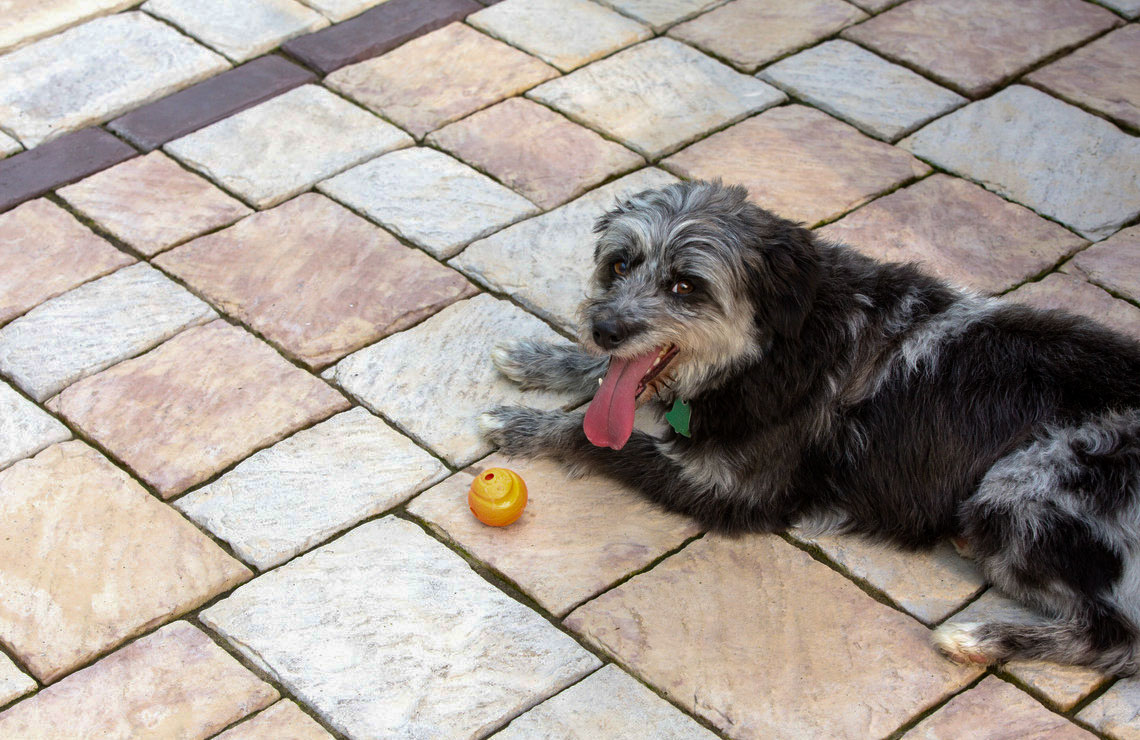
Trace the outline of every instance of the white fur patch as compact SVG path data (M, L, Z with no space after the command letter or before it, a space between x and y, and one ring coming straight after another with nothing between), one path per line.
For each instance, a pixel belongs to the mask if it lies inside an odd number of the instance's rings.
M987 664L992 662L976 635L977 630L981 627L980 623L946 623L932 632L932 639L935 645L952 661L963 664Z

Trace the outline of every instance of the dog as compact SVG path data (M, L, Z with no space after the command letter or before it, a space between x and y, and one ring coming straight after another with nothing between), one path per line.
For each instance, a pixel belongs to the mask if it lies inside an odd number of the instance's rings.
M712 182L686 182L633 195L599 218L591 284L581 310L579 345L515 341L491 350L499 371L523 386L594 396L585 414L500 406L480 418L485 436L509 456L554 458L576 473L603 473L714 531L780 532L792 527L856 534L905 549L927 548L948 538L969 551L991 584L1047 616L1046 624L948 623L934 631L934 643L955 662L987 664L1030 658L1085 665L1119 675L1135 673L1140 632L1140 344L1084 318L985 297L951 286L910 264L880 263L751 204L744 188ZM663 438L634 429L634 409L644 403L671 421Z

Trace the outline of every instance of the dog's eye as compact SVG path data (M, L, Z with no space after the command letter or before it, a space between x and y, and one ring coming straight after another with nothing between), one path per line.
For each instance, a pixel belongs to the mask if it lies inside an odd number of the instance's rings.
M629 263L624 260L614 261L612 266L614 273L620 276L624 276L628 274L629 270Z
M693 292L694 288L693 284L691 282L684 280L679 280L671 288L672 292L681 295L687 295Z

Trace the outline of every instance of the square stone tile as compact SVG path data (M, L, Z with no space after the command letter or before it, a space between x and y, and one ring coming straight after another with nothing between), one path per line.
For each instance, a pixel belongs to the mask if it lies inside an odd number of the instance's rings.
M326 78L326 84L391 120L418 137L502 99L516 95L558 74L557 70L537 59L460 23L452 24L413 40L380 57L341 69Z
M1120 23L1120 19L1109 11L1079 0L1040 0L1030 3L1013 0L911 0L844 32L844 36L888 57L918 68L940 81L971 97L980 96L1037 62L1063 49L1074 46Z
M637 675L732 738L887 736L916 714L963 687L980 674L980 669L957 666L940 656L930 643L928 630L909 617L870 598L847 579L775 536L723 537L709 534L656 566L573 611L564 624L613 656Z
M600 665L599 660L541 617L479 577L462 558L409 522L389 517L362 525L341 538L262 577L202 613L201 619L257 664L264 666L333 728L352 737L475 737L568 685Z
M552 409L562 407L577 399L544 391L523 391L500 374L490 361L489 353L495 342L516 337L556 341L560 339L547 325L509 303L485 294L455 304L413 328L356 352L322 374L373 410L390 419L456 467L462 467L485 455L492 448L480 435L476 421L480 413L495 405L519 403L537 408Z
M427 148L414 148L392 153L362 164L317 186L322 192L364 213L399 236L419 246L441 259L454 255L470 242L539 211L533 203L475 170L438 151Z
M725 182L744 185L755 202L781 216L811 226L836 217L913 178L927 174L930 168L904 151L871 138L821 112L805 106L794 105L777 108L718 133L668 158L662 165L681 177L707 179L722 178Z
M388 334L406 328L456 300L477 291L466 279L420 252L404 246L386 232L320 194L307 193L268 211L258 213L227 229L200 238L159 257L155 263L179 277L226 312L244 322L310 368L321 367Z
M836 39L798 53L764 69L760 77L792 93L798 98L846 121L872 136L892 141L908 133L924 123L966 103L966 99L929 81L904 67L889 62L845 40Z
M467 22L479 29L526 51L567 72L631 44L645 40L652 35L650 29L638 22L588 0L505 0L469 16Z
M1075 276L1061 273L1054 273L1037 282L1027 283L1007 295L1009 299L1045 309L1059 309L1090 318L1124 334L1140 340L1140 309Z
M753 72L761 65L795 50L812 44L868 17L861 9L842 0L735 0L670 29L669 35L692 44L730 62L744 71Z
M149 256L210 230L225 226L251 213L249 208L216 188L204 179L187 171L161 152L152 153L130 160L56 191L67 203L108 232L140 252Z
M0 125L17 136L29 148L61 134L107 120L132 107L163 96L227 68L226 60L187 38L165 24L139 12L129 12L95 20L0 57Z
M990 293L1001 293L1051 268L1067 255L1076 251L1087 242L1060 226L1038 216L1027 208L1011 203L967 181L945 175L937 174L872 202L819 230L821 237L846 244L876 259L893 262L917 262L933 274L963 287Z
M126 361L72 385L48 404L130 467L164 497L171 497L295 430L346 408L348 401L320 381L289 364L274 351L245 331L220 321L187 330L141 357Z
M1132 677L1119 680L1104 693L1077 714L1078 719L1090 725L1114 740L1135 740L1140 737L1140 679Z
M135 157L138 153L133 147L101 128L91 127L66 134L34 148L0 160L0 213L66 185Z
M302 0L304 4L318 11L334 22L339 22L359 14L375 6L382 4L388 0Z
M252 674L197 628L184 621L164 627L46 689L0 715L0 736L15 738L80 737L118 739L163 740L170 738L205 738L278 698L278 691Z
M1127 18L1132 19L1140 18L1140 0L1101 0L1101 4L1107 7L1111 8Z
M663 187L678 181L674 177L658 169L648 167L592 191L574 201L542 215L511 226L485 239L473 243L449 263L497 292L508 294L545 319L573 333L577 326L577 308L585 297L586 286L593 269L594 224L600 216L615 205L619 199L647 189Z
M945 169L974 180L999 193L1059 221L1093 240L1103 239L1140 214L1140 138L1127 135L1112 124L1032 88L1016 85L936 120L900 142L903 147Z
M1135 61L1140 58L1140 24L1130 24L1106 35L1051 64L1030 74L1026 79L1060 96L1106 114L1134 128L1140 128L1140 66Z
M117 12L135 4L135 0L54 0L50 3L39 0L6 0L3 10L5 22L0 28L0 54L4 53L99 15Z
M646 163L642 157L592 131L570 121L538 103L522 98L512 98L437 131L428 137L428 142L446 149L462 159L489 173L545 209L552 208L580 195L593 186L615 174L633 169Z
M276 566L348 527L398 504L447 474L447 469L436 459L359 406L301 432L251 456L218 480L179 499L174 506L229 545L239 557L262 570Z
M122 269L48 301L0 329L0 369L36 400L42 401L74 382L151 348L188 327L205 323L218 317L212 308L147 264L139 263Z
M35 690L38 686L35 680L20 671L16 666L7 656L0 654L0 707L23 695Z
M273 206L307 189L316 182L384 152L412 144L412 139L398 129L316 85L305 85L167 144L165 150L258 208Z
M289 740L332 740L332 736L315 720L301 710L297 704L287 699L282 699L253 717L216 736L214 740L281 740L285 738Z
M527 740L531 738L653 738L657 740L714 740L715 735L665 701L617 667L610 663L580 682L515 719L503 730L492 736L493 740Z
M0 325L33 307L82 283L111 272L136 260L95 235L64 209L45 199L38 199L24 204L0 216L0 263L5 266L0 272Z
M69 439L71 434L67 427L23 397L6 383L0 382L0 471L20 459L33 455L52 444Z
M6 597L0 608L0 637L42 682L50 682L126 639L189 610L250 577L251 573L175 512L152 497L130 477L81 441L62 442L0 473L0 576L6 585Z
M22 149L19 143L14 139L1 132L0 133L0 158L2 158L18 152Z
M323 15L293 0L246 0L236 3L225 0L148 0L141 9L170 22L235 62L241 62L271 50L287 39L327 26L329 22Z
M687 46L671 39L657 37L533 89L527 96L552 106L570 117L615 138L643 155L654 159L678 148L708 131L782 102L786 99L783 93L756 79L743 75Z
M955 697L908 732L904 737L915 740L938 740L944 738L967 740L989 740L1025 738L1047 738L1061 740L1093 740L1095 736L1067 719L1049 710L1015 686L994 676L988 676L975 687Z
M1115 293L1126 296L1136 302L1140 302L1140 226L1134 226L1120 231L1102 242L1093 245L1079 254L1066 266L1066 270L1098 284Z
M726 0L599 0L604 4L650 25L654 31L660 32L674 24L693 17L719 4L723 4Z

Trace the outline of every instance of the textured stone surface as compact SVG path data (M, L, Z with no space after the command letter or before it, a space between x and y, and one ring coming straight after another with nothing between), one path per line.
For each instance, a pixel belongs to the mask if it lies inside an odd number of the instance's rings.
M356 167L319 185L321 191L362 212L400 236L420 246L441 259L455 254L471 241L539 211L534 204L475 170L438 151L427 148L416 148L391 153Z
M275 566L321 542L337 532L400 503L448 472L441 463L359 406L301 432L254 455L216 481L178 500L175 507L219 538L225 540L242 559L263 570Z
M916 261L933 274L957 284L990 293L1002 292L1043 272L1086 243L1081 238L1025 208L1009 202L969 182L938 173L904 189L888 194L820 230L821 236L850 245L876 259L895 262Z
M167 144L165 149L183 162L207 175L258 208L275 205L308 188L316 182L384 152L411 144L412 139L396 128L316 85L305 85Z
M724 0L600 0L605 4L648 24L656 31L661 31L673 24L692 17L718 4L722 4Z
M502 731L492 736L496 740L527 740L532 738L651 738L658 740L713 740L716 736L666 702L611 663L580 682L515 719Z
M24 202L40 196L53 189L70 183L136 156L137 152L129 145L99 128L87 128L40 145L31 150L0 160L0 213Z
M16 461L32 455L54 443L70 439L71 433L64 425L23 397L6 383L0 382L0 470Z
M1029 283L1008 294L1009 299L1042 308L1059 309L1091 318L1127 335L1140 339L1140 309L1125 301L1116 298L1100 288L1076 277L1066 274L1052 274L1037 282Z
M732 738L887 736L910 717L970 682L981 670L956 666L942 658L929 643L928 631L912 619L871 599L845 578L774 536L750 536L734 539L708 535L644 573L575 610L564 622L680 704L708 720Z
M24 204L0 216L0 263L5 267L0 272L0 325L45 300L60 294L80 284L135 261L96 236L62 208L45 199Z
M0 131L0 158L2 158L15 153L21 151L21 145L15 140Z
M0 716L0 736L14 738L82 737L130 740L165 740L169 738L205 738L277 699L277 691L251 673L195 627L185 622L178 622L162 628L18 704Z
M1027 79L1067 99L1075 101L1113 117L1135 128L1140 128L1140 66L1135 63L1140 56L1140 25L1132 24L1116 30L1063 58L1029 75Z
M910 179L930 171L926 165L897 148L866 137L853 128L809 107L796 105L780 107L736 125L695 144L664 161L664 167L685 178L723 178L725 182L742 184L748 188L751 199L781 216L810 226L833 218Z
M143 254L152 255L200 234L232 223L251 212L246 206L219 190L202 178L188 172L161 152L153 153L128 161L59 190L58 194L79 212L96 222L100 227Z
M122 363L72 385L48 404L126 463L164 497L174 495L295 430L348 407L346 400L327 386L293 366L249 334L220 320L186 331L143 356Z
M144 14L133 11L99 19L0 57L0 126L15 134L27 148L63 133L106 120L141 103L145 103L227 68L223 58L187 39L172 28Z
M237 4L226 0L149 0L141 8L167 20L233 61L241 62L270 50L289 38L327 26L329 22L324 16L294 0L246 0Z
M97 16L122 10L134 4L134 0L54 0L50 3L39 0L5 0L0 6L0 13L6 21L0 27L0 55L45 36L53 34L71 26Z
M6 598L0 606L0 637L41 681L51 681L120 642L195 607L250 577L250 572L172 510L157 501L127 475L81 441L62 442L0 473L0 576L5 585Z
M37 685L34 679L20 671L11 660L4 655L0 653L0 707L5 704L36 689Z
M972 97L977 97L1038 61L1091 37L1121 22L1112 12L1079 0L1040 0L1030 3L1013 0L915 0L900 5L844 32L845 36L886 56L915 66Z
M494 342L511 338L560 339L549 327L509 303L485 294L455 304L410 330L391 336L346 358L323 374L370 408L386 416L456 466L464 466L490 451L490 445L481 437L477 425L477 415L494 405L519 403L546 410L559 407L574 399L543 391L524 392L494 369L488 354Z
M786 96L765 83L743 75L675 40L659 38L635 46L532 90L528 96L548 104L569 116L609 135L648 157L656 157L674 150L710 130L782 102Z
M283 699L253 717L217 736L215 740L281 740L285 738L289 740L331 740L332 736L316 721L302 711L297 704L287 699Z
M867 17L862 10L842 0L735 0L675 27L668 34L728 60L745 71L753 71L761 65L790 52L813 43Z
M1103 286L1109 290L1128 297L1140 303L1140 226L1134 226L1120 231L1102 242L1095 244L1075 257L1066 269Z
M1140 679L1134 678L1120 679L1104 693L1080 712L1076 717L1115 740L1137 740L1140 736Z
M218 318L212 308L144 262L130 266L50 300L0 329L0 369L36 400L42 401L74 382L148 349L188 327Z
M1128 18L1133 19L1140 17L1140 0L1102 0L1102 4L1117 11L1121 14Z
M460 23L454 23L408 43L389 54L337 71L326 79L326 84L379 113L419 137L443 125L500 100L517 94L557 75L557 70L539 60Z
M536 56L565 72L574 69L619 49L651 37L650 28L588 0L505 0L472 15L466 21L472 25Z
M544 208L551 208L579 195L593 186L617 173L630 170L645 163L642 157L586 128L572 122L543 106L523 98L512 98L448 126L430 135L428 142L445 148L460 158L487 172Z
M939 119L903 140L900 145L941 167L970 178L999 193L1058 220L1093 240L1103 239L1140 213L1140 139L1124 134L1114 125L1029 87L1014 86Z
M157 258L156 263L188 283L230 315L238 318L310 367L321 367L390 333L405 328L475 290L462 276L439 265L421 252L405 247L389 234L319 194L306 193L271 210L254 215L228 229L198 239Z
M510 294L532 311L570 331L574 331L577 325L576 310L584 298L588 278L593 269L594 224L603 213L614 206L619 198L650 188L662 187L677 181L674 177L660 170L651 168L636 172L590 192L574 201L540 216L515 225L471 245L449 263L496 291Z
M260 578L202 613L201 619L259 665L266 666L291 691L337 730L356 738L406 736L472 738L561 689L599 665L599 661L548 622L483 580L459 557L411 523L389 517L360 526L343 537Z
M334 22L342 21L352 17L368 9L386 2L388 0L302 0L305 4L317 10Z
M845 120L868 134L893 141L928 121L966 102L964 98L929 81L904 67L891 63L847 41L833 40L794 55L764 69L761 78L791 92L798 98Z
M496 569L551 613L561 616L626 575L643 568L700 531L695 522L655 507L635 492L602 477L571 479L559 464L547 461L510 461L496 454L457 474L416 498L407 509L482 562ZM489 527L476 520L468 507L467 494L473 479L489 467L513 467L525 478L529 500L521 518L505 530Z

